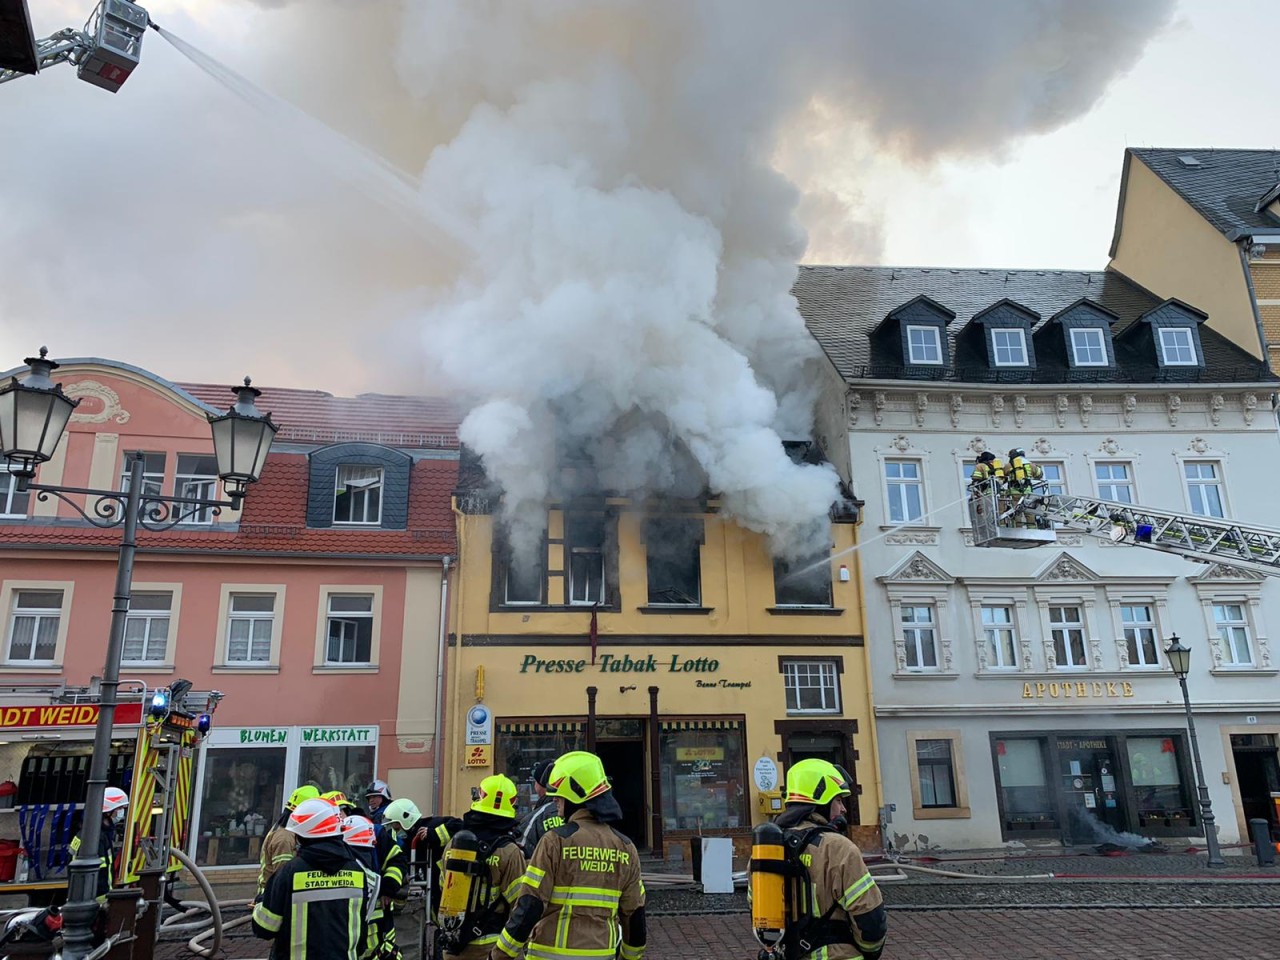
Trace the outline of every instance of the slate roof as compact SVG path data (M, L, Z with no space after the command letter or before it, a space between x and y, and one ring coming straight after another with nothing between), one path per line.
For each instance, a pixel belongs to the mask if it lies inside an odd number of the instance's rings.
M457 449L459 445L456 431L463 413L452 401L441 398L364 394L354 397L339 397L323 391L272 387L266 385L258 402L259 409L270 412L274 421L281 425L276 441L300 443L371 442L400 448ZM181 383L179 387L203 402L225 411L234 398L228 385Z
M160 533L139 529L140 550L184 554L248 554L265 557L291 556L383 559L424 558L455 554L454 522L450 498L457 481L457 459L421 459L411 466L407 530L356 528L307 528L306 521L308 482L308 458L302 454L271 453L260 481L247 494L238 530L182 527ZM118 529L103 530L84 523L35 518L21 522L0 524L0 546L63 549L117 549L121 537Z
M1154 354L1126 349L1127 333L1139 317L1163 301L1117 271L1071 271L833 266L801 266L793 291L806 324L845 381L868 379L934 379L958 382L1150 382L1162 379L1207 382L1270 382L1277 379L1255 358L1206 326L1199 327L1207 367L1159 371ZM923 294L957 314L946 330L956 357L955 339L979 312L1005 298L1040 314L1033 336L1057 313L1085 297L1119 317L1112 327L1117 349L1117 368L1069 370L1060 365L1042 364L1030 372L993 370L982 364L948 368L905 367L901 351L873 345L870 334L891 311Z
M1218 230L1233 240L1256 231L1280 233L1280 221L1265 212L1255 210L1261 200L1280 183L1280 150L1262 150L1189 148L1131 148L1126 151L1125 173L1126 179L1131 155L1139 159ZM1190 165L1181 161L1183 157L1195 160ZM1123 204L1124 188L1122 184L1121 199Z

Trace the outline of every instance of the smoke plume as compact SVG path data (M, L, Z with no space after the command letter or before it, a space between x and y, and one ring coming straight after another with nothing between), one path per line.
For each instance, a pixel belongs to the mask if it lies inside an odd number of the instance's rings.
M149 34L142 68L115 99L53 73L0 88L0 124L32 131L31 141L75 143L78 149L6 151L0 169L9 194L0 243L12 280L0 288L0 312L33 343L53 325L55 353L118 356L172 377L234 380L246 364L246 337L200 335L236 328L252 333L256 379L310 387L457 391L471 406L461 434L483 456L513 515L557 492L555 463L580 458L610 490L680 493L708 484L742 523L769 534L783 554L806 550L838 491L833 470L791 463L779 441L810 433L817 355L789 293L799 259L875 259L886 198L867 197L865 171L878 163L925 163L945 155L998 153L1016 138L1051 129L1087 111L1169 18L1169 0L996 0L957 6L915 0L787 5L761 0L545 0L535 3L428 0L243 4L154 0L152 18L311 112L418 178L424 205L475 227L478 251L461 268L367 199L338 190L301 155L317 145L290 143ZM73 21L71 0L58 0L40 10L46 32Z

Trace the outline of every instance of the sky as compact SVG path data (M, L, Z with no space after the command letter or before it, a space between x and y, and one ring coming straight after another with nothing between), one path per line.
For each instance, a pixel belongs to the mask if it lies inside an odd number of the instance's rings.
M236 381L247 372L263 383L327 389L334 393L431 391L417 364L405 362L423 339L406 335L403 324L447 285L471 240L433 238L369 200L352 177L333 179L333 160L310 164L326 147L273 106L264 117L228 93L151 31L140 67L118 95L79 82L68 65L0 86L0 128L6 134L0 177L0 370L15 364L46 342L54 356L103 356L126 360L173 380ZM938 149L892 149L837 113L827 126L821 111L805 119L805 135L779 144L776 160L782 172L840 203L799 207L811 239L802 261L962 267L1099 269L1105 267L1125 146L1273 147L1258 119L1274 116L1266 67L1252 39L1272 34L1275 8L1264 0L1184 0L1152 19L1060 121L1040 119L990 138L957 136ZM345 28L366 12L319 13L320 1L249 3L245 0L152 0L152 18L273 93L304 107L414 176L427 160L411 129L423 105L384 98L385 82L405 52L385 30ZM88 0L37 0L32 3L40 35L83 21ZM426 124L452 130L449 78L434 77ZM954 126L985 130L978 102ZM848 212L833 226L832 209Z

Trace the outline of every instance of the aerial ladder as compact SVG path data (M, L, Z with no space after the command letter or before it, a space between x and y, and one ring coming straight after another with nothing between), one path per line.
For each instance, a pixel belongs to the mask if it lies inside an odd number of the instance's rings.
M83 29L66 28L40 40L35 37L26 0L0 0L0 83L35 74L48 67L64 62L76 65L79 79L116 93L139 63L143 36L150 21L147 10L129 0L100 0Z
M977 486L971 490L968 508L975 546L1026 549L1057 543L1057 529L1073 530L1118 543L1127 543L1178 555L1194 561L1223 563L1280 578L1280 529L1242 524L1234 520L1181 513L1091 497L1048 493L1043 482L1034 483L1029 494L1014 494L1005 487Z

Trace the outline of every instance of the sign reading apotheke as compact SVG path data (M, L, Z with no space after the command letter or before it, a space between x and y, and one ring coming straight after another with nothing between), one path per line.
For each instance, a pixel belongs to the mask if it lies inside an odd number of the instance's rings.
M522 658L520 673L580 673L589 672L612 673L652 673L659 672L682 673L714 673L720 669L720 660L703 657L695 658L672 654L669 659L660 659L652 654L634 657L626 653L620 657L609 653L598 655L598 662L593 665L586 659L544 659L529 653Z

